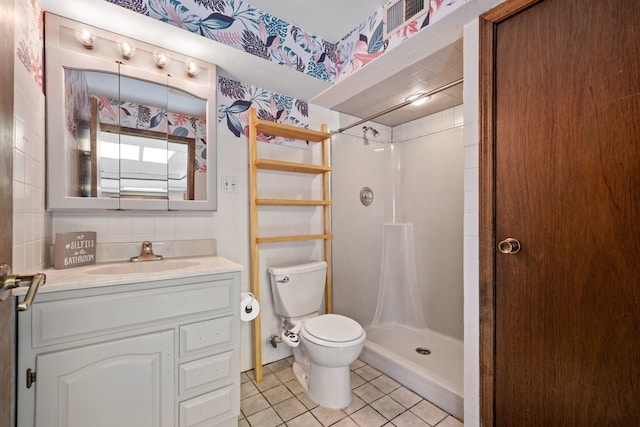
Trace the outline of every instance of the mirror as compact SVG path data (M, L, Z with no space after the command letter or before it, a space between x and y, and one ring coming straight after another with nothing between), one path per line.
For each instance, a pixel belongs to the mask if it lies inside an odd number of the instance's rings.
M48 208L53 210L72 209L209 210L216 210L215 117L208 117L209 111L215 111L215 76L212 85L203 85L191 76L179 77L155 66L144 69L109 58L104 58L96 52L86 53L49 46L47 41L47 66Z

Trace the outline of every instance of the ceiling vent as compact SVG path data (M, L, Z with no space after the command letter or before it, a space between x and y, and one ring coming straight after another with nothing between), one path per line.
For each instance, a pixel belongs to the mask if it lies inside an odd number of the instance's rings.
M384 10L385 32L387 37L393 32L418 16L428 11L425 7L425 0L393 0L384 5ZM427 1L427 6L429 2Z

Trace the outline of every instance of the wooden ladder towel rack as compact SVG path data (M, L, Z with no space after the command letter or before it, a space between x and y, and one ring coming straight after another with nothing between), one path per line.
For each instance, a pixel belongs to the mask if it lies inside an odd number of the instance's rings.
M332 313L332 287L331 282L332 272L330 239L332 239L330 215L331 211L330 188L330 158L329 153L330 135L326 124L322 125L320 131L312 130L258 119L255 108L250 108L249 138L249 188L250 210L250 262L252 291L256 299L260 298L259 244L309 240L324 240L324 259L327 264L327 276L325 290L325 308L327 313ZM272 237L260 237L258 231L258 206L323 206L323 234L278 236ZM323 198L319 200L267 199L258 198L258 173L259 169L297 173L316 174L323 174L322 182ZM261 158L257 158L257 134L262 134L318 143L322 143L322 164L296 163ZM254 372L256 381L262 381L262 343L260 315L254 321Z

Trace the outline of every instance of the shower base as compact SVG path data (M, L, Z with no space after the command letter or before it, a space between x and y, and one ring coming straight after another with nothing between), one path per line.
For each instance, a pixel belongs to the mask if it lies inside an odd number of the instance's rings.
M402 326L387 326L383 327L366 327L367 338L360 359L461 420L464 414L463 399L463 342L425 329L414 329Z

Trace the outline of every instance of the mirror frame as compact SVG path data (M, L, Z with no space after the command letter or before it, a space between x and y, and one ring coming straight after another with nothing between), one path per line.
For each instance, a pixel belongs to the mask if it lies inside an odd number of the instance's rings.
M217 138L216 67L212 64L204 64L207 68L196 77L187 77L183 70L181 74L169 70L156 68L150 58L155 47L137 40L132 40L137 46L136 56L146 55L150 65L143 69L136 66L143 62L140 57L128 62L118 56L115 44L118 35L51 14L47 13L45 48L46 55L47 143L47 209L52 211L73 210L143 210L165 211L170 210L195 211L215 211L217 207L217 177L218 167ZM206 112L207 154L213 153L214 159L207 155L206 190L206 200L157 200L141 198L100 198L69 196L67 179L69 164L67 149L61 145L65 143L65 115L64 68L108 72L123 75L173 87L207 100ZM112 45L112 49L94 47L90 50L85 49L75 40L74 31L81 27L91 27L99 37L97 43L106 41ZM167 50L173 60L187 60L184 56ZM174 65L184 70L184 63Z

